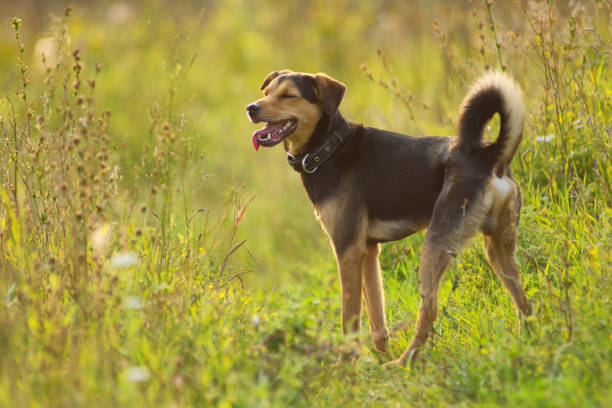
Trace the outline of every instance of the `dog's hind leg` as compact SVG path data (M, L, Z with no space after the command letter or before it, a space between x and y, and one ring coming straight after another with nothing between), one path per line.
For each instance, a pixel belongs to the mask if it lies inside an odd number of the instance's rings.
M371 243L366 245L367 253L363 265L362 278L363 276L363 292L367 309L371 332L376 349L383 353L387 353L388 330L386 324L384 306L384 294L382 284L381 274L378 256L380 251L380 246L376 243Z
M522 287L516 256L518 209L518 205L516 199L510 199L504 205L498 217L495 230L490 234L483 233L484 243L484 248L491 266L511 295L521 323L527 327L526 322L523 318L532 314L533 310ZM518 326L521 329L523 325Z
M421 297L415 333L410 345L398 360L388 363L389 365L404 364L410 359L414 359L419 350L425 345L437 316L439 283L454 254L461 248L462 244L476 232L483 212L481 207L482 197L479 193L480 190L466 183L462 185L448 178L435 204L431 222L422 247L419 265L419 289ZM470 197L476 205L472 205L468 198L463 197Z
M421 297L418 314L415 334L408 348L402 355L396 363L405 364L409 358L414 358L421 347L425 345L437 315L438 303L437 297L440 280L451 259L449 251L426 238L426 240L422 248L419 269L419 288Z

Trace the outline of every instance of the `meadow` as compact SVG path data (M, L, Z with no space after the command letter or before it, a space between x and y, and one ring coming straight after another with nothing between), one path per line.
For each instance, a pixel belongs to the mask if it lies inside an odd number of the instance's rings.
M385 406L608 406L612 405L612 11L609 1L419 1L403 2L358 0L276 2L271 0L97 2L75 1L73 7L54 0L3 3L0 12L0 406L167 406L272 407ZM505 69L523 87L527 113L523 140L512 165L523 198L518 255L524 287L535 309L529 333L520 335L511 299L487 263L479 236L458 255L443 279L439 297L440 311L432 337L414 365L384 369L382 364L405 350L413 332L419 298L416 273L423 233L383 246L382 257L388 323L393 327L389 357L374 351L364 313L357 360L337 362L354 343L341 336L339 286L334 256L296 174L287 166L283 148L253 150L245 106L260 97L259 84L270 71L285 68L308 72L325 72L349 86L340 108L344 116L367 125L414 135L454 135L459 104L470 83L488 69ZM498 120L487 129L488 137L497 134Z

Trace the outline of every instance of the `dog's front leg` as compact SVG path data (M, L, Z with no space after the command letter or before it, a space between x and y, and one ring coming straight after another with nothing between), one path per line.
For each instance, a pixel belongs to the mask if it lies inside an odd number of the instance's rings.
M376 349L381 352L386 354L388 350L387 345L389 332L386 326L384 303L384 297L382 284L381 273L378 256L380 251L380 244L367 244L367 254L363 264L362 279L363 277L363 293L367 309L370 325L372 335Z
M361 301L362 282L361 267L366 255L365 247L360 245L352 245L341 253L337 254L337 259L341 286L342 306L342 325L344 335L359 332L362 300Z

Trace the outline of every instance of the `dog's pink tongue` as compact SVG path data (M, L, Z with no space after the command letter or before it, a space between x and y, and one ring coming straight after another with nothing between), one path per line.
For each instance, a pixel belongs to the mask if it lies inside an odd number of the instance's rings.
M256 151L258 150L261 144L257 136L257 132L255 132L252 137L252 142L254 147Z

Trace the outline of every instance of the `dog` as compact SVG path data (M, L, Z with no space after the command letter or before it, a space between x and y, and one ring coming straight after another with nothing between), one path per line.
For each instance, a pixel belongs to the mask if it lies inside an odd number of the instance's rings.
M418 272L421 297L414 336L406 351L390 364L406 364L425 345L437 315L437 296L440 280L451 260L466 241L480 231L484 239L484 248L489 262L511 295L520 320L533 313L523 289L516 258L517 230L521 206L520 190L511 172L510 163L517 150L522 137L525 111L520 87L505 73L493 71L487 72L471 86L461 106L456 137L414 137L369 127L346 120L338 109L346 90L346 85L323 73L311 74L282 70L272 72L265 78L261 87L265 96L247 106L247 116L253 123L266 122L265 127L252 133L252 142L256 150L261 146L270 147L283 142L290 167L299 173L306 192L315 209L315 214L331 242L337 261L341 285L343 334L359 331L363 294L375 348L387 355L389 332L385 318L383 289L379 261L380 243L401 239L423 229L427 229L421 251ZM494 142L483 141L483 129L496 112L500 117L500 132Z

